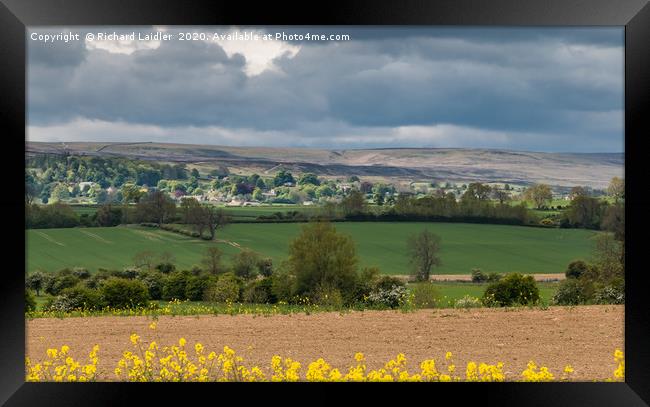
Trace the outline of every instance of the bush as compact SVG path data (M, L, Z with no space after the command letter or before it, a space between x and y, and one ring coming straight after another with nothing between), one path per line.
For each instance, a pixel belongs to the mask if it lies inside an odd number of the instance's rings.
M72 271L66 269L59 271L56 275L51 278L47 279L44 291L49 294L55 296L60 294L63 289L73 287L79 283L80 279L72 274Z
M380 278L381 273L379 268L375 267L367 267L363 268L357 281L354 297L358 300L357 301L367 297L373 290L377 284Z
M259 256L251 250L245 249L234 256L232 268L235 275L245 280L249 280L254 279L257 275L257 267L259 259Z
M557 305L577 305L586 303L591 297L586 291L586 285L588 282L584 280L580 280L576 278L569 278L561 282L556 292L552 298L552 302Z
M50 311L59 312L69 312L74 310L74 304L67 296L61 295L57 295L56 297L52 297L48 299L44 306L46 310Z
M490 284L485 291L482 300L485 305L490 306L506 306L536 304L539 300L539 290L532 276L524 276L518 273L512 273L501 279L500 281Z
M36 301L34 296L31 291L26 289L25 292L25 312L30 312L35 311L36 307Z
M141 281L124 279L115 277L111 277L105 281L100 290L104 303L113 308L134 308L147 305L149 298L148 288Z
M217 281L209 286L205 291L204 296L204 300L211 302L221 303L238 301L240 297L241 285L240 280L231 273L226 273L218 277Z
M343 306L344 301L342 296L340 290L331 284L318 284L313 290L310 296L311 301L315 304L328 307L332 307L339 308Z
M135 267L127 267L120 271L118 270L114 271L113 274L114 276L127 279L132 279L136 278L139 274L140 273L140 269Z
M153 300L158 300L162 299L164 286L166 282L167 277L163 274L159 272L142 272L137 278L144 283L148 290L150 299Z
M287 303L290 302L294 294L295 281L295 277L289 273L283 270L279 272L275 272L271 278L271 293L278 301L282 301Z
M185 298L191 301L199 301L203 299L204 292L213 280L211 281L207 275L195 276L191 275L187 280L185 288Z
M264 277L269 277L272 275L273 271L273 262L271 258L263 258L258 261L257 265L260 276L261 275Z
M163 288L162 297L165 300L171 300L175 299L182 300L186 299L186 287L188 282L192 276L189 271L177 271L170 274L165 281Z
M471 270L471 278L472 282L477 283L482 283L487 281L489 276L480 269L476 268Z
M378 278L373 287L376 290L391 290L394 286L401 287L405 287L405 282L397 277L385 276L381 276L383 277Z
M472 308L477 308L482 306L483 305L480 299L469 295L465 295L465 296L459 299L454 303L454 307L457 308L461 308L465 309Z
M503 277L503 275L495 272L489 272L487 276L487 282L489 282L491 283L500 281Z
M579 278L589 270L589 267L587 263L581 260L577 260L570 262L566 269L565 274L566 278Z
M90 277L90 274L88 270L84 268L76 267L75 267L72 272L72 275L80 279L86 279Z
M67 304L73 309L91 310L100 309L104 306L104 302L100 293L98 290L88 288L83 285L79 285L62 290L60 296L67 298Z
M37 296L40 295L41 290L45 288L48 282L51 277L48 275L40 271L36 271L27 275L25 281L25 288L35 291Z
M406 303L408 296L406 288L403 286L394 285L389 289L379 288L370 293L368 297L367 302L371 305L383 307L396 308Z
M277 297L273 294L272 289L272 279L266 278L261 280L252 282L245 288L243 295L243 301L250 303L277 303Z
M169 274L175 271L176 269L175 265L171 263L167 262L163 262L165 263L160 263L155 266L155 269L159 272L165 274Z
M418 283L413 285L412 292L413 296L412 300L414 305L418 308L435 308L439 295L437 290L432 283L423 282L425 283Z
M595 303L600 304L625 304L625 300L624 279L617 279L606 285L596 290L593 297Z
M93 289L99 289L103 283L105 281L111 276L106 273L107 272L99 272L92 274L89 278L82 281L85 287Z

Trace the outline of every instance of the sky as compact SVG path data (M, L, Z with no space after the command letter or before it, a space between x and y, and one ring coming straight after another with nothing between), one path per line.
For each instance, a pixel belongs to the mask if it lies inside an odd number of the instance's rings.
M555 152L624 152L624 31L622 27L571 28L378 27L99 27L33 27L28 30L27 91L28 141L162 142L241 146L303 147L337 149L403 147L451 148L483 148ZM349 34L349 40L317 41L292 38L290 34ZM80 33L79 41L42 41L45 34ZM130 34L135 31L136 39L98 39L98 33ZM169 40L138 40L139 34L169 34ZM180 41L181 33L189 33L198 40ZM241 39L246 33L259 39ZM275 33L288 35L276 40Z

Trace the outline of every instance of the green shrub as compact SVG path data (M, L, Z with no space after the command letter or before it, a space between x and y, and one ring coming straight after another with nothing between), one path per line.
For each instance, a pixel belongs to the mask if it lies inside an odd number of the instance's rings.
M99 289L103 283L105 281L110 277L105 273L98 272L93 274L87 279L83 280L82 283L88 288L95 289Z
M260 276L261 275L264 277L269 277L272 275L273 271L273 262L271 258L263 258L258 261L257 265Z
M406 303L408 296L406 288L402 285L392 285L391 288L377 288L371 292L367 298L367 302L369 305L382 307L397 308Z
M30 290L26 289L25 292L25 312L30 312L35 311L36 307L36 301L34 296Z
M482 283L487 281L489 276L480 269L476 268L471 270L471 278L472 282L477 283Z
M381 276L376 281L373 288L376 290L389 290L396 286L399 287L405 287L405 282L401 279L395 277L387 276Z
M140 269L135 267L127 267L120 271L115 271L115 276L122 278L131 279L136 279L140 272Z
M375 287L381 277L381 272L379 268L375 267L366 267L361 270L358 280L357 280L355 292L354 296L358 303L360 302L370 294Z
M489 282L491 283L500 281L503 277L503 275L495 272L489 272L487 276L487 282Z
M620 279L616 279L605 285L595 290L593 298L595 303L600 304L625 304L625 289L624 279Z
M231 273L226 273L219 276L217 280L206 289L204 295L204 300L211 302L222 303L239 301L241 288L241 283L239 279Z
M189 280L192 277L190 271L175 271L169 275L165 281L163 288L162 297L165 300L174 300L172 299L182 300L186 299L186 287Z
M185 290L185 298L191 301L199 301L203 299L204 293L210 283L217 280L211 280L209 276L205 275L196 276L192 275L187 279Z
M243 301L250 303L277 303L277 297L273 294L272 289L272 278L265 278L258 281L254 281L250 283L245 289L243 293Z
M35 272L31 273L26 276L25 285L26 288L35 291L37 296L40 295L41 290L45 288L48 282L48 280L52 278L48 275L40 271Z
M312 291L309 296L312 303L322 306L339 308L343 306L344 300L340 291L337 287L332 284L318 284Z
M72 275L80 279L86 279L90 277L91 276L90 272L86 269L85 268L75 267L72 272Z
M589 282L575 278L569 278L561 282L552 298L552 302L557 305L576 305L583 304L590 300L591 297L586 289L586 286Z
M392 308L396 308L404 304L409 296L404 281L398 278L389 276L382 276L377 279L370 294L366 297L366 302L371 305L376 306Z
M234 275L245 280L249 280L254 279L257 275L257 269L259 260L259 256L251 250L246 249L234 255L232 267Z
M72 272L64 272L58 272L57 275L53 276L47 280L44 291L49 294L55 296L60 294L63 289L73 287L77 285L80 281L80 279L72 274Z
M165 274L169 274L175 271L176 269L175 265L171 263L167 262L164 263L156 264L155 269L159 272Z
M100 290L104 303L113 308L135 308L147 305L149 298L148 289L142 281L125 279L115 277L111 277L105 281Z
M81 284L80 285L62 290L60 296L67 298L69 305L72 309L77 309L90 310L101 309L104 305L101 293L97 290L88 288Z
M486 306L504 306L523 305L536 304L539 300L539 290L533 277L524 275L517 273L513 273L507 275L499 281L491 284L485 290L482 300Z
M153 300L158 300L162 299L164 286L166 282L167 276L159 272L154 271L152 272L146 272L146 271L139 274L138 279L144 283L148 290L150 299Z
M295 277L286 271L282 270L273 274L271 278L271 290L272 294L277 300L282 302L289 303L294 296L295 288Z
M435 308L440 295L434 285L428 282L423 282L421 283L413 284L413 288L411 292L413 296L412 299L414 305L418 308Z
M579 278L589 270L589 265L585 262L581 260L576 260L569 263L565 272L566 278Z

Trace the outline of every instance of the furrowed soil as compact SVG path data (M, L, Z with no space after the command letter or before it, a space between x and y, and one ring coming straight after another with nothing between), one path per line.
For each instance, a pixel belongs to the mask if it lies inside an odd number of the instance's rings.
M452 351L458 375L463 377L466 364L470 361L490 363L503 362L507 380L518 380L530 359L547 367L559 377L565 365L570 364L575 370L572 380L582 381L601 380L612 377L616 366L613 356L615 348L624 349L624 306L581 306L577 307L551 307L547 309L483 309L461 310L450 309L422 310L406 313L398 311L369 311L345 313L326 313L261 316L244 315L194 316L164 316L158 318L156 330L149 329L152 317L136 317L43 318L26 321L27 337L27 355L33 362L43 360L47 348L70 345L72 356L83 363L94 344L99 344L99 370L105 380L115 380L113 371L124 350L134 350L129 339L130 333L138 333L144 342L155 340L162 346L177 344L179 338L186 337L188 352L192 356L194 342L201 342L208 351L221 352L226 344L243 357L247 366L258 365L267 372L273 355L292 358L302 363L301 374L303 378L309 362L322 357L332 366L345 371L354 364L354 352L364 352L369 370L378 368L401 352L407 356L409 372L419 371L419 362L434 358L439 370L445 369L445 351Z

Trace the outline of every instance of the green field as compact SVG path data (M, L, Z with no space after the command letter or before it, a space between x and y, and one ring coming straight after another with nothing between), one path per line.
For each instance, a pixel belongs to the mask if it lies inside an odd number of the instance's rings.
M455 301L467 295L479 298L481 298L489 283L483 283L479 284L467 282L435 282L434 285L439 295L439 305L447 307L453 307ZM539 289L542 301L546 303L550 303L552 297L557 289L559 283L555 282L538 282L537 285Z
M441 256L443 265L434 272L442 274L468 274L475 266L487 272L562 273L569 261L579 258L589 259L596 232L577 229L557 229L514 226L449 223L416 223L342 222L334 224L338 231L351 235L356 243L362 266L378 266L384 274L407 274L409 270L406 246L408 236L427 228L441 236ZM101 268L120 269L131 264L134 254L147 250L159 254L167 250L175 256L178 267L187 268L199 263L206 246L217 244L229 256L241 249L234 246L247 247L274 259L275 265L287 257L289 241L298 235L303 224L295 223L231 224L216 234L221 243L208 242L164 231L136 226L122 226L111 228L83 228L27 230L27 271L41 270L53 271L66 267L85 267L92 271Z
M314 206L282 204L274 204L272 205L240 207L222 207L225 213L233 218L233 220L253 220L262 215L271 215L277 212L285 213L295 211L303 213L307 215L312 215L318 212L319 208Z

